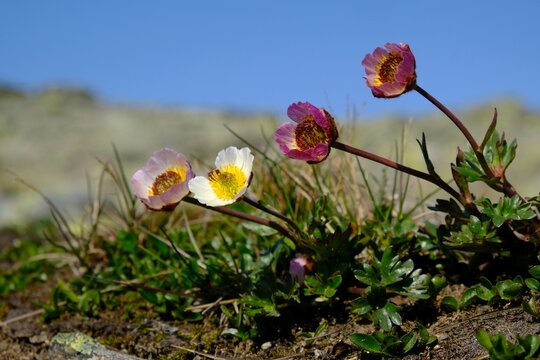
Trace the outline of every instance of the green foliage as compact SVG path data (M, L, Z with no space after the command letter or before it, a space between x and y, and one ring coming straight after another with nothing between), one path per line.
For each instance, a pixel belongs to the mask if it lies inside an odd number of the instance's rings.
M495 335L491 335L484 329L479 329L476 333L476 339L489 353L491 359L503 360L518 359L535 359L539 355L538 351L540 348L540 339L537 335L517 336L517 343L510 343L502 333L498 333Z
M371 264L360 264L359 270L355 271L354 275L357 280L364 285L368 285L365 289L365 296L354 300L352 303L354 311L362 315L369 315L376 326L386 331L390 331L394 325L402 325L402 319L399 313L399 307L389 300L390 297L397 295L405 296L414 300L423 299L428 299L431 295L429 292L431 281L431 277L425 274L421 274L421 269L414 269L414 265L411 259L402 262L398 255L393 255L393 248L389 247L381 254L380 259L374 256Z
M429 335L426 328L418 324L417 328L400 336L396 335L395 332L386 332L376 331L371 335L359 333L352 334L349 338L357 346L370 353L384 356L397 357L404 355L411 351L414 348L420 349L435 342L437 338Z
M11 229L4 229L5 235L0 234L0 236L11 237L14 239L13 245L0 250L0 263L5 264L0 270L0 295L4 294L8 294L27 287L33 284L47 281L50 275L54 274L56 267L56 263L70 255L63 256L50 246L44 243L44 239L40 238L40 232L51 227L51 223L41 221L29 225L24 232L20 229L15 228Z
M335 295L338 289L342 282L342 276L338 274L334 274L334 275L326 279L322 279L316 276L306 276L305 281L306 286L304 290L304 295L309 296L317 295L315 301L320 302L327 301Z
M463 160L459 164L452 166L452 169L462 175L468 183L481 181L497 189L497 184L504 180L505 174L507 169L514 159L516 155L517 142L514 139L509 145L505 139L504 134L501 137L495 129L495 125L489 128L484 140L482 153L493 175L487 174L478 157L477 153L471 149L464 152L462 156Z
M475 203L480 206L482 213L486 214L497 228L507 222L514 220L528 220L536 217L536 213L532 210L532 205L528 203L522 203L521 199L516 195L510 198L501 197L496 205L492 204L488 198L482 198Z
M483 301L492 306L503 301L517 301L523 299L524 291L526 282L519 276L517 276L513 279L506 279L496 282L494 286L491 281L485 277L481 276L478 284L470 287L463 292L459 301L455 297L449 296L444 297L441 301L441 306L446 309L451 311L455 311L459 309L463 309L479 301Z

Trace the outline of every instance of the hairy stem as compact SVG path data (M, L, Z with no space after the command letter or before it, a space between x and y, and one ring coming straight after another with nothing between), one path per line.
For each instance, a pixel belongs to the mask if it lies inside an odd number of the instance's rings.
M246 196L242 196L242 200L252 206L260 210L278 218L282 220L288 224L296 231L299 233L301 233L300 229L296 223L294 221L283 214L279 212L269 208L265 206L259 201L254 200Z
M295 236L286 228L279 223L271 220L250 214L235 210L224 206L220 206L214 207L208 206L201 203L197 200L188 196L183 199L183 201L202 207L206 209L221 213L230 216L256 223L272 228L277 231L284 236L294 241L294 242L298 242Z
M415 85L415 90L434 105L450 119L459 129L465 137L471 146L485 174L491 179L499 179L499 178L495 176L492 170L489 166L484 156L482 147L478 145L478 144L472 135L458 117L439 101L425 90L418 85ZM517 192L513 186L505 179L501 179L495 189L504 193L509 196L513 196L517 194Z

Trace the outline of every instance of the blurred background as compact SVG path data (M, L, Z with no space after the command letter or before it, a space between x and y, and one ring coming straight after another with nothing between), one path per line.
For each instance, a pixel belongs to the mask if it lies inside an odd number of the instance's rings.
M422 0L413 2L340 1L334 3L302 0L293 2L213 1L93 1L22 1L1 3L0 32L0 225L31 220L46 213L47 207L38 195L17 181L17 177L35 186L65 208L77 209L87 196L87 178L94 184L101 166L96 159L113 160L112 143L118 148L129 177L155 150L167 146L211 164L216 153L227 145L243 145L225 126L257 145L264 145L264 135L271 136L276 124L286 121L286 109L291 102L307 101L330 110L340 123L355 124L347 140L356 146L391 157L402 128L406 127L407 164L424 169L415 141L424 131L438 166L447 170L458 146L467 146L456 129L419 95L413 92L393 100L374 99L364 82L361 62L366 53L387 42L408 42L416 57L419 84L456 112L479 139L489 124L494 106L499 110L500 130L519 140L518 155L509 177L524 195L538 195L540 166L537 138L540 133L540 96L538 92L540 47L537 19L540 3L532 0L515 3L488 0L440 2Z

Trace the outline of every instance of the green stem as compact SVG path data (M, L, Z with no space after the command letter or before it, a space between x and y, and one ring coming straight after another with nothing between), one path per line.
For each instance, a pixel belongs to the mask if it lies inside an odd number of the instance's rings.
M466 201L459 193L438 177L435 177L430 174L411 168L374 154L348 145L338 142L333 142L332 147L367 159L408 174L432 183L442 189L455 198L464 206L468 206Z
M294 242L298 242L295 236L286 228L279 223L268 219L246 213L239 211L223 206L212 207L201 203L197 200L188 196L183 199L184 201L204 208L210 210L234 217L263 225L272 228L277 231L284 236L294 241Z

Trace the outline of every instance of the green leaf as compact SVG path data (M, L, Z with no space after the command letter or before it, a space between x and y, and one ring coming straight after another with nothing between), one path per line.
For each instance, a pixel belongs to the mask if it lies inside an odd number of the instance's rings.
M154 291L144 289L140 289L139 291L142 297L152 304L157 305L161 303L163 298L162 294Z
M456 298L451 296L446 296L442 299L441 304L442 307L452 311L457 311L459 306L458 307L458 302Z
M532 358L540 348L540 339L538 336L530 334L530 335L523 337L518 336L518 341L520 345L522 345L525 350L526 354L525 353L525 358L528 359Z
M406 353L412 349L416 343L418 339L418 335L415 331L411 331L411 332L405 335L401 338L401 340L403 344L402 353Z
M492 343L490 334L489 334L485 329L481 328L477 330L476 334L476 338L480 345L487 349L489 352L493 348L493 344Z
M369 312L372 308L372 306L369 301L367 297L362 297L354 300L351 303L353 311L359 313L357 314L363 315Z
M491 337L491 341L493 346L492 351L499 354L505 354L508 350L508 342L505 336L501 333L497 333L496 335L492 336Z
M536 317L538 317L540 316L536 303L536 299L534 296L526 300L524 300L522 304L524 311Z
M338 275L331 277L328 282L328 286L333 289L337 289L341 283L342 281L342 277L341 275Z
M540 279L540 265L535 265L529 269L529 272L534 278L539 279Z
M296 244L290 239L285 237L283 240L286 246L290 248L292 251L296 250Z
M466 290L465 291L461 296L459 308L465 308L467 307L476 301L477 297L476 290L475 288L470 288Z
M363 269L355 271L354 274L355 278L361 282L362 283L368 285L373 285L378 284L378 278L375 272L371 266L371 265L367 264L363 264Z
M524 281L526 286L530 289L536 291L540 291L540 281L534 278L526 278Z
M496 286L498 294L502 299L506 300L510 300L520 295L523 287L523 285L521 282L508 279L497 282Z
M388 315L388 311L383 308L384 309L377 309L373 314L373 321L377 326L377 324L385 331L390 331L392 327L392 322L389 316Z
M446 277L444 275L438 274L433 277L432 276L431 283L432 283L435 294L439 293L444 287L447 283Z
M499 227L503 225L506 220L504 217L498 214L493 214L492 217L493 224L497 227Z
M387 302L384 307L385 311L386 310L389 317L393 324L398 325L402 325L402 319L399 313L399 307L394 304L390 302Z
M374 336L358 333L348 336L352 343L369 352L378 354L382 354L382 345Z
M468 182L473 182L481 180L485 177L483 173L484 172L479 171L464 164L463 166L452 166L452 169L466 178Z
M315 337L320 336L328 327L328 323L327 321L323 319L319 324L319 325L315 331L314 334Z
M385 331L390 331L392 327L392 324L398 325L402 325L402 319L399 313L399 308L394 304L390 302L386 302L383 308L378 309L374 312L373 316L375 324L379 324L380 327Z
M475 287L476 291L476 295L482 300L487 301L491 300L496 294L496 291L493 286L486 277L481 277L480 280L480 284Z

